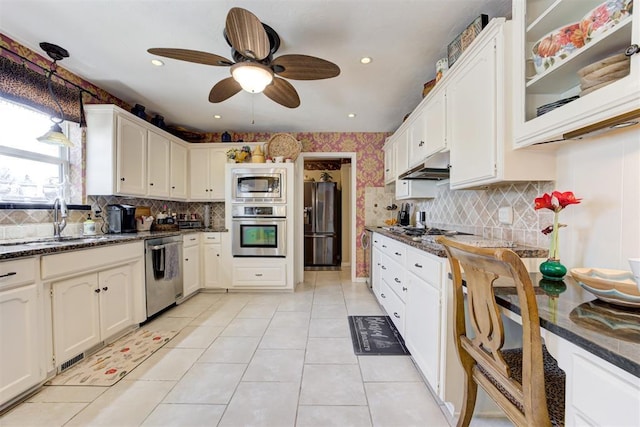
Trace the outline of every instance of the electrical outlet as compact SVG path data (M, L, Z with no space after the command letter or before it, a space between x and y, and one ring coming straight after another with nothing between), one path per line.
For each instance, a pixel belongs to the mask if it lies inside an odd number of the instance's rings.
M513 223L513 209L510 205L505 207L500 207L498 213L498 219L500 223L510 225Z

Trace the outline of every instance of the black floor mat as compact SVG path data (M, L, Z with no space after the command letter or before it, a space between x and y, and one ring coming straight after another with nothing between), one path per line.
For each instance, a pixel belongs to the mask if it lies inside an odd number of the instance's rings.
M354 351L355 355L408 355L410 354L406 347L402 337L393 324L392 320L387 316L348 316L349 323Z

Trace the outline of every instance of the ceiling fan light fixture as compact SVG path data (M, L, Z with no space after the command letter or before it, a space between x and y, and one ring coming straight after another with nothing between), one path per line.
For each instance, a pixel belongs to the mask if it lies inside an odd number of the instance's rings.
M74 147L74 145L64 134L59 124L54 122L50 130L42 136L37 138L38 142L54 145L62 146L68 148Z
M252 62L244 62L235 64L231 68L231 73L234 80L246 91L252 93L261 93L273 80L274 73L270 68L258 63Z

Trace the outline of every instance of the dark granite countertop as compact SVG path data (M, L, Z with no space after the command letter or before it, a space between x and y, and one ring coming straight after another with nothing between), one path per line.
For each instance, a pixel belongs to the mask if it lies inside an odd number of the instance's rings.
M365 229L391 238L416 248L440 257L445 258L446 256L442 245L435 243L426 242L421 240L415 240L410 236L390 231L380 227L366 226ZM545 258L549 252L545 249L538 248L522 245L518 245L510 248L512 250L522 258ZM455 239L455 235L449 237Z
M85 249L115 244L128 243L135 241L161 237L173 236L197 232L227 232L227 228L208 228L186 229L170 231L149 231L133 233L113 234L109 234L93 236L64 236L61 241L52 241L52 239L33 239L21 241L0 241L0 261L17 258L30 256L51 254L74 250Z
M531 273L531 278L535 288L541 327L640 378L640 309L617 306L599 300L585 290L569 275L561 282L541 281L542 276L538 273ZM521 311L515 288L502 279L496 281L495 294L499 305L519 315Z

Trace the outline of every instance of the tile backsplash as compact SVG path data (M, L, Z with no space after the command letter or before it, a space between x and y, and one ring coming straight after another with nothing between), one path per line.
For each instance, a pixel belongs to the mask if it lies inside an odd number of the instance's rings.
M106 216L106 205L111 204L127 204L137 206L146 206L150 207L152 215L156 215L163 210L165 205L168 211L189 214L196 213L204 222L205 206L209 205L210 222L211 227L219 228L224 227L225 221L224 208L225 204L221 202L206 203L202 202L186 202L154 200L113 196L88 196L86 204L91 206L91 216L95 219L95 212L100 209ZM0 240L7 240L51 237L53 233L53 215L52 210L30 209L10 209L0 211ZM82 234L83 223L90 211L69 210L69 215L67 219L67 225L62 234L69 236Z
M519 183L501 185L479 190L452 190L445 184L438 188L437 197L432 199L395 200L394 184L383 187L367 187L365 193L365 224L372 226L384 226L386 219L396 218L398 210L387 210L386 207L395 203L398 207L403 203L412 203L411 225L415 224L416 212L422 210L426 211L427 226L472 233L486 238L513 241L519 244L544 248L549 247L549 238L541 233L542 229L551 224L553 220L553 214L550 210L534 211L534 199L546 192L554 191L554 182L524 182ZM499 223L498 218L499 207L513 207L513 223L509 225Z

